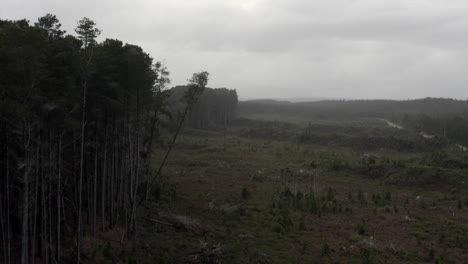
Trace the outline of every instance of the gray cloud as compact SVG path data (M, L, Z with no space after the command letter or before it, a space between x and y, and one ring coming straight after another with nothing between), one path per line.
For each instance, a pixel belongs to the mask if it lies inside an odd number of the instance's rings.
M468 98L468 76L465 72L468 68L468 2L460 0L224 0L121 1L109 0L94 1L26 0L3 0L0 4L0 17L11 19L27 18L32 21L46 13L57 14L67 32L72 33L77 21L84 15L94 19L103 31L103 38L116 38L141 46L158 60L164 60L171 71L174 84L184 84L194 71L207 70L211 73L210 86L236 88L240 96L246 98L271 97L328 97L351 98L380 98L453 97L464 99Z

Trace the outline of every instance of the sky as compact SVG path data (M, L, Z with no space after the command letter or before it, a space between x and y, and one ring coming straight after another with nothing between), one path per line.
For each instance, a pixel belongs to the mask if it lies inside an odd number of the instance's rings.
M464 0L165 0L82 0L78 1L60 0L0 0L0 19L28 19L32 23L47 13L55 14L68 34L73 34L78 20L84 17L92 18L103 32L99 39L116 38L131 44L139 45L156 60L163 61L171 73L172 85L185 84L194 72L207 71L211 74L209 86L236 89L240 98L292 98L409 99L429 97L468 99L468 1Z

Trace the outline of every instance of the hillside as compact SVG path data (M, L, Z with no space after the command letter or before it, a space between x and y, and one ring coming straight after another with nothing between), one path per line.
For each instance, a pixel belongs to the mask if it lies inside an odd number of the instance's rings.
M388 117L398 118L406 114L411 115L418 115L423 114L435 117L443 117L458 114L468 115L468 101L438 98L426 98L424 99L402 101L388 100L353 100L305 102L293 103L285 101L263 100L241 101L239 104L238 116L243 117L249 117L259 115L269 116L273 118L277 115L285 117L290 116L295 118L299 117L306 121L314 119L338 119L354 117L375 117L379 118Z

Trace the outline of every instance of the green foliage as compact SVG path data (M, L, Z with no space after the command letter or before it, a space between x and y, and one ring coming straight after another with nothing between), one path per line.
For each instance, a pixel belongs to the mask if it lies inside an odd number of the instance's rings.
M422 209L427 209L428 207L428 205L425 199L423 198L421 198L419 204Z
M385 198L384 196L385 201L390 202L392 200L391 193L390 191L386 191L385 194Z
M367 235L368 233L368 227L366 222L364 221L360 221L362 222L358 223L357 227L357 231L359 235Z
M362 263L365 264L371 264L372 262L372 253L370 249L365 248L361 248L360 251L360 255L362 259Z
M456 235L455 238L455 245L460 248L466 248L468 245L468 236L464 235Z
M327 193L327 201L331 201L334 200L335 196L335 194L334 190L330 187L329 186Z
M241 194L242 198L242 199L246 200L250 199L251 195L249 190L245 187L243 187L242 190Z
M418 231L411 231L409 234L415 237L418 241L419 244L421 242L419 241L426 240L429 236L426 232Z
M61 29L61 25L59 21L55 15L50 14L46 14L45 16L38 18L38 23L37 21L34 25L47 31L48 37L53 39L57 39L62 37L65 33L65 31Z
M300 219L299 226L299 230L305 230L305 218L303 214Z
M439 236L439 243L441 243L441 244L445 243L446 239L446 237L445 233L441 233Z
M330 254L331 251L329 246L328 243L324 243L321 250L321 256L325 256Z
M429 251L428 255L428 259L431 260L433 260L435 257L435 251L432 247Z
M317 200L313 191L311 191L307 194L306 199L306 205L308 209L311 213L319 215L320 213L320 209L318 200Z
M247 209L243 207L240 207L238 211L240 216L246 216L247 214Z
M349 190L347 197L349 202L353 203L354 201L354 197L352 192L350 191Z
M78 37L83 43L84 48L86 48L90 45L94 45L96 42L96 37L97 37L101 34L101 30L96 28L95 27L96 23L90 19L86 17L85 17L79 21L77 27L74 31L80 36Z
M304 194L302 192L298 191L295 196L293 207L294 205L294 209L295 208L299 210L303 210L304 206Z
M329 169L333 171L341 171L346 169L350 167L348 162L345 160L344 160L336 155L333 155L333 157L329 162Z
M366 202L366 199L364 193L360 188L358 191L358 201L359 201L363 204L367 203Z
M444 160L445 161L448 157L448 155L446 152L440 151L434 151L436 152L432 152L428 158L428 165L433 165L437 166L442 164Z

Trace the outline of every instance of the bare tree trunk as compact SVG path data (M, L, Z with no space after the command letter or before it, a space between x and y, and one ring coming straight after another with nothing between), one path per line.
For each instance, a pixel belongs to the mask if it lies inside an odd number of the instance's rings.
M7 145L7 152L6 150L7 155L6 162L6 185L7 191L6 189L7 205L7 263L10 264L11 256L11 236L10 209L10 178L9 171L10 173L9 163L9 159L8 155L9 153L9 149ZM8 139L8 134L7 136L7 141Z
M121 215L124 210L125 203L124 190L125 192L124 185L125 184L124 177L124 173L125 161L124 161L120 152L121 150L120 146L118 143L116 150L117 150L115 155L120 162L118 165L116 173L119 177L119 184L118 197L119 215L120 213Z
M87 195L86 196L87 217L86 216L88 226L92 225L91 224L92 210L93 212L92 206L93 188L92 186L93 182L93 178L89 176L92 175L91 170L91 165L87 166L86 167L86 173L83 175L85 175L86 187L84 190L85 190ZM88 163L91 164L91 162Z
M62 135L59 135L58 142L58 167L57 188L57 215L56 244L56 259L57 263L60 263L61 247L61 192L62 194L61 179L62 175L61 174L62 168L61 164L62 160L61 155L62 148L62 144L61 139Z
M46 218L45 224L46 226L45 240L46 250L46 259L47 263L51 263L53 259L54 255L51 246L53 245L52 240L52 205L51 201L52 191L52 179L55 173L56 169L53 162L54 162L53 158L54 152L52 141L51 129L49 130L48 137L48 164L47 175L50 177L46 179L46 194L45 199L47 206L45 208L46 214L45 212Z
M151 182L147 187L146 192L150 192L151 188L154 184L160 175L170 153L175 145L175 143L179 134L182 129L184 122L188 112L189 112L190 107L188 104L185 109L182 115L177 129L163 159L158 169ZM148 194L144 195L146 196L142 196L141 200L140 200L139 204L143 203Z
M48 262L47 237L47 220L46 203L45 190L46 186L45 179L44 173L45 174L44 170L41 170L40 174L41 184L41 204L40 202L41 208L41 244L42 256L45 257L45 263L50 263ZM42 160L41 162L38 164L42 164ZM41 156L43 155L38 154Z
M2 238L2 254L4 263L8 263L8 231L9 227L7 223L8 222L7 218L10 216L5 215L9 207L8 198L9 193L7 192L8 188L8 159L9 159L6 140L7 136L7 131L6 127L5 122L0 122L0 145L1 143L0 152L1 150L0 157L0 194L0 219Z
M7 235L6 233L7 239L7 250L5 254L6 254L6 264L10 264L11 256L10 258L11 252L11 233L10 212L10 181L9 176L10 178L9 171L10 173L9 162L9 149L7 145L6 147L6 161L5 159L6 165L6 223ZM8 133L6 137L8 143Z
M101 229L103 233L105 229L105 196L106 198L105 192L106 188L107 168L107 139L106 139L104 147L103 166L101 176L102 174L101 195Z
M127 236L130 237L132 232L133 224L133 205L134 201L133 190L134 186L135 170L134 150L133 143L131 138L131 134L129 131L128 136L128 149L129 147L128 155L130 171L129 188L128 192L131 209L130 216L128 220L127 232ZM131 131L130 127L127 129ZM129 126L131 125L129 124L127 125Z
M85 137L86 115L86 101L87 83L86 79L83 86L83 107L82 112L81 133L80 168L79 180L78 195L78 216L77 239L77 247L76 264L80 264L81 252L81 240L82 208L82 196L83 184L84 162L84 153Z
M115 155L113 155L111 161L111 171L109 176L110 182L109 198L110 206L110 213L109 228L113 228L113 226L115 222L114 203L114 187L115 167ZM114 146L114 142L112 145L112 149Z
M6 235L5 218L4 213L5 211L3 207L3 203L2 194L0 194L0 227L2 238L2 252L3 260L6 264L7 262L7 240Z
M36 247L37 221L38 208L39 194L39 171L36 167L35 176L35 180L34 201L34 206L33 219L32 230L31 249L31 261L34 261L36 254ZM39 147L37 150L37 159L39 159ZM36 162L39 163L39 160Z
M21 264L28 264L29 248L29 204L29 176L31 167L31 163L29 149L31 133L29 126L25 132L24 146L25 156L23 178L23 202L22 223L22 227L21 250Z
M55 253L54 251L55 247L53 247L53 236L52 229L53 216L52 207L52 176L51 178L48 182L48 194L47 198L48 206L48 242L47 246L50 263L53 260L55 260ZM51 165L51 174L55 174L56 170L55 171L55 166ZM52 165L53 159L52 155L51 154L51 158L50 161Z
M96 225L97 219L96 221L97 215L97 186L98 162L98 153L99 153L97 145L97 130L96 133L96 145L95 156L95 160L94 167L95 165L94 172L94 188L93 207L93 235L96 236Z

